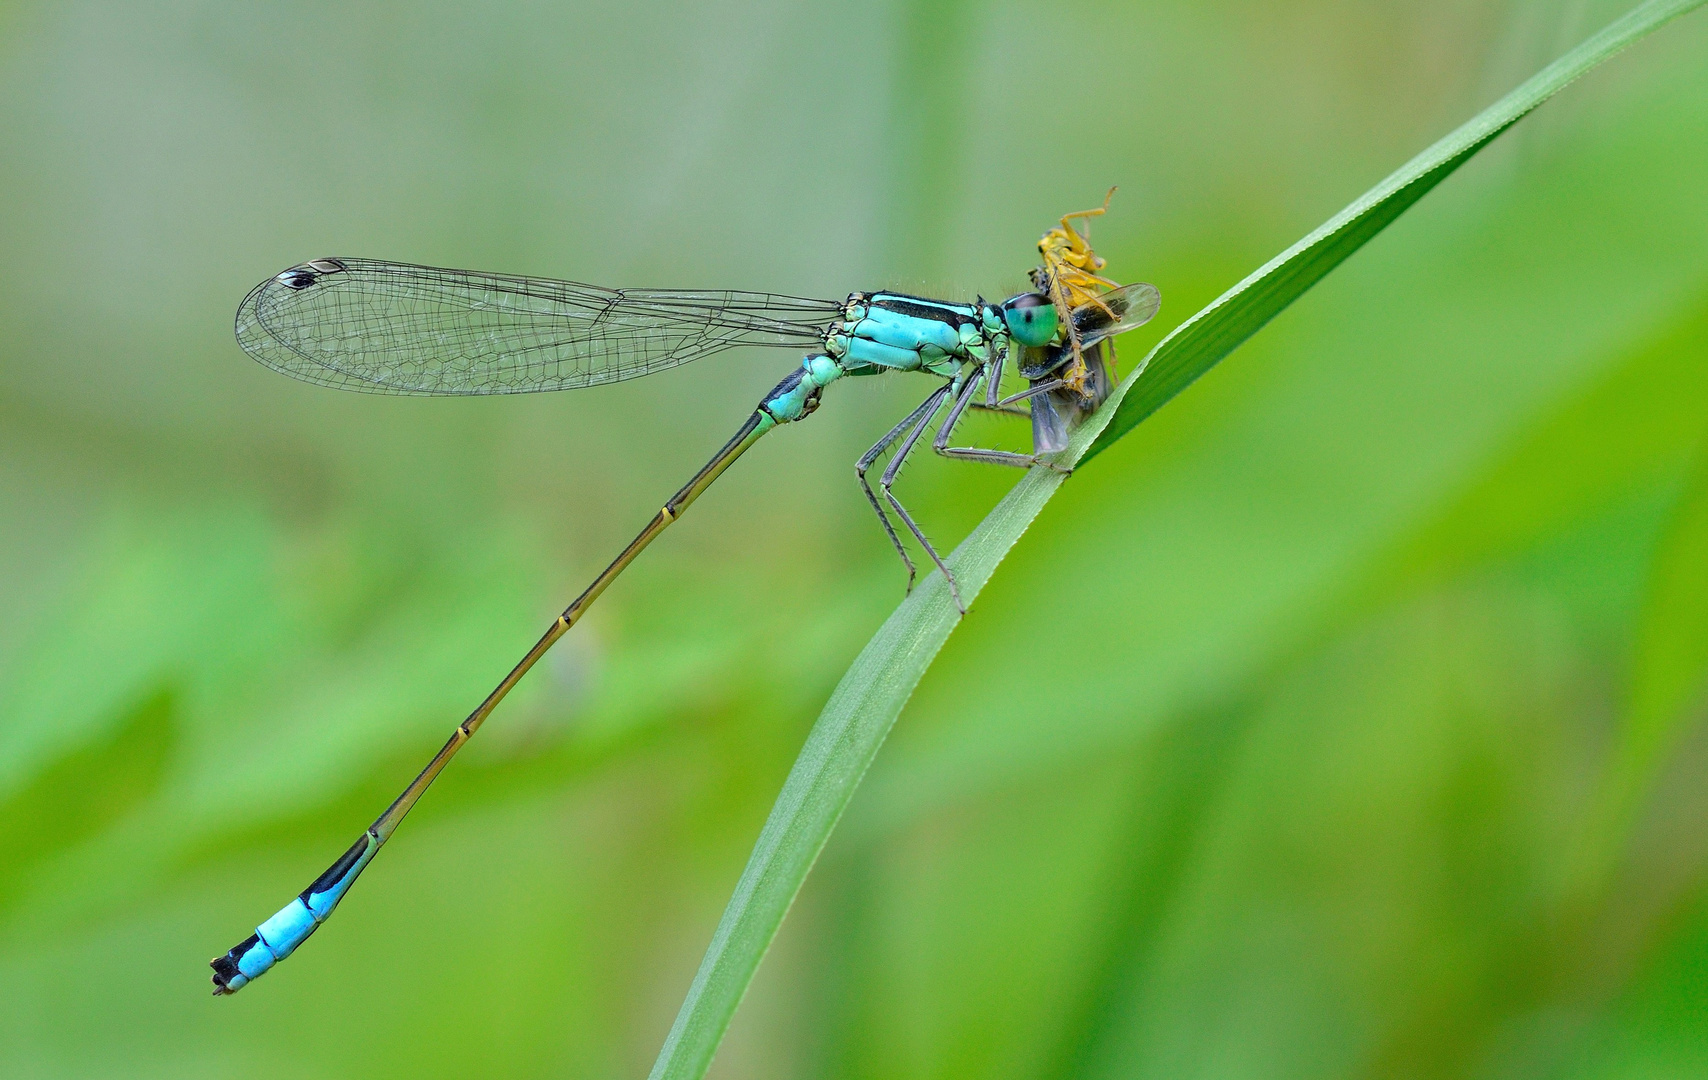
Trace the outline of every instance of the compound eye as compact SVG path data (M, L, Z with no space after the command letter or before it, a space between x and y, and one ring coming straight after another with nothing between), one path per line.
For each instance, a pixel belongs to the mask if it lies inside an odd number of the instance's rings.
M1004 318L1010 336L1021 345L1040 348L1050 343L1058 332L1059 320L1055 306L1040 294L1030 293L1013 298L1002 306Z

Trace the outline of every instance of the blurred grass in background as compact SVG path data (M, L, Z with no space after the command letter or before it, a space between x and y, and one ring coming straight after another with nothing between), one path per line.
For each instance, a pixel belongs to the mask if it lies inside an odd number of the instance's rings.
M10 258L0 324L0 1074L26 1076L630 1076L645 1072L798 743L838 675L900 595L902 575L849 475L852 460L923 391L905 379L839 389L813 422L759 447L570 636L441 782L338 918L278 974L229 1002L208 997L204 966L341 852L494 679L795 360L758 353L604 390L494 401L381 400L297 385L247 362L230 339L231 311L253 282L305 257L356 254L629 284L758 288L828 296L874 286L996 296L1018 284L1050 219L1123 187L1094 237L1116 278L1159 283L1165 311L1128 357L1420 148L1619 12L1622 3L1367 3L1314 4L456 7L283 8L19 6L0 14L0 241ZM1708 1072L1708 725L1708 22L1695 17L1657 34L1511 131L1218 371L1074 478L998 574L920 689L770 956L712 1072L719 1077L1678 1077ZM1013 482L1004 471L924 461L903 484L933 533L952 542ZM1051 106L1063 72L1084 106Z

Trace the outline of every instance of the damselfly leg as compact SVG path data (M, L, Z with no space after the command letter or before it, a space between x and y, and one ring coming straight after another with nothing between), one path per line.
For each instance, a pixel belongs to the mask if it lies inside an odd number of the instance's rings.
M1026 468L1040 462L1037 455L974 447L950 447L948 443L979 388L979 378L969 381L955 401L938 432L933 444L934 451L947 458ZM1061 468L1046 461L1050 468Z
M1014 401L1021 400L1017 397L1005 400L1000 398L1000 388L1008 351L1006 347L999 347L986 370L985 384L986 392L981 402L976 396L972 399L971 406L974 410L1000 413L1006 415L1023 418L1030 417L1027 411L1011 407Z
M901 541L880 501L867 479L867 474L872 465L912 427L918 423L922 415L931 412L939 399L937 391L933 391L927 400L901 420L856 462L856 475L863 492L882 525L885 532L907 569L908 575L905 592L911 593L917 575L916 566Z
M916 580L916 567L883 505L886 500L945 578L958 607L965 613L956 578L918 523L893 492L894 483L942 404L955 389L953 382L937 388L923 402L886 433L856 462L856 474L863 492L908 571L908 592ZM1024 468L1039 464L1066 473L1072 470L1042 459L1038 455L976 447L952 447L949 442L968 410L976 408L1022 416L1029 414L1011 408L1013 403L1030 399L1062 385L1058 380L1003 398L998 397L1001 366L1000 356L979 368L961 385L931 445L935 453L951 459ZM899 445L879 480L882 501L866 477L871 467L899 441Z
M937 410L948 396L952 388L950 384L945 384L933 391L913 415L917 418L880 478L879 486L886 500L945 578L956 606L964 615L966 608L962 602L956 580L942 557L920 527L893 492L892 487L900 471L915 448Z

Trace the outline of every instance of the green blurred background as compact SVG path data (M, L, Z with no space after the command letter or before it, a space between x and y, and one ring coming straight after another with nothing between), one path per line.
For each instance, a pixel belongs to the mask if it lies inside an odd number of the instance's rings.
M339 854L556 613L797 359L751 352L614 388L501 400L390 400L289 382L245 359L230 337L233 309L253 283L307 257L348 254L641 285L757 288L829 296L883 285L964 297L1018 286L1051 219L1122 188L1093 236L1116 278L1158 283L1164 315L1123 343L1128 362L1203 303L1622 9L1624 0L701 5L642 0L618 5L6 5L0 23L0 1074L9 1077L638 1077L649 1067L792 757L837 677L901 595L903 575L850 475L853 459L927 388L906 378L839 386L816 417L761 444L611 591L448 772L329 926L277 973L229 1001L210 997L206 966ZM1686 1077L1708 1068L1708 19L1673 24L1524 121L1195 388L1074 478L1008 560L926 679L790 916L714 1066L715 1077ZM909 469L902 492L944 543L957 541L1015 479L1008 471L929 460Z

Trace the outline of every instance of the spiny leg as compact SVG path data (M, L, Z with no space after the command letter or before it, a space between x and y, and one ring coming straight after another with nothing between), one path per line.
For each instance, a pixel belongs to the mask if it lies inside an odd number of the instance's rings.
M901 468L918 443L936 410L951 391L951 386L946 384L934 391L915 414L918 418L882 475L879 484L887 501L944 576L956 606L965 615L966 609L961 600L956 580L941 556L905 508L894 495L891 488Z
M988 407L994 409L1000 406L1000 386L1009 348L1005 344L996 349L994 356L984 369L983 373L986 391L984 404Z
M994 412L1017 417L1026 418L1030 415L1024 410L1012 408L1012 403L1022 399L1025 395L1005 400L999 400L1001 379L1008 350L1004 346L998 352L987 368L985 379L986 391L983 401L974 399L970 405L974 410Z
M997 403L999 407L1006 406L1055 390L1064 388L1068 385L1067 380L1059 379L1042 382L1002 399Z
M919 422L922 414L927 414L935 409L940 391L934 390L927 400L898 423L860 458L856 465L857 478L867 499L880 521L886 534L907 568L908 574L907 592L911 592L917 573L916 566L906 551L881 503L871 488L866 475L871 465L911 427Z
M945 457L1025 468L1041 463L1060 471L1068 471L1059 466L1042 461L1035 455L972 447L949 447L948 443L972 399L976 388L976 377L962 391L949 411L933 442L934 451ZM1043 391L1031 390L1017 396L1021 398Z

